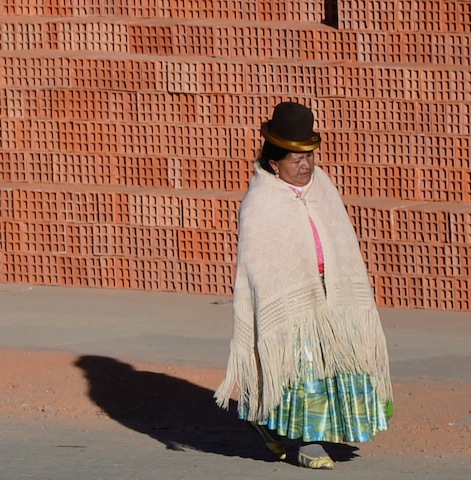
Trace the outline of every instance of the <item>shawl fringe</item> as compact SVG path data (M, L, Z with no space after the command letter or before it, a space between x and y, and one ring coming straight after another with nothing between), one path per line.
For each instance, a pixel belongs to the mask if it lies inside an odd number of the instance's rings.
M360 312L354 309L348 309L341 315L334 316L325 308L312 311L291 321L288 329L281 327L275 328L257 343L258 355L253 355L244 348L239 348L233 340L227 369L228 373L224 381L215 393L216 403L223 408L228 408L230 398L237 384L238 388L239 412L245 404L250 406L248 420L255 421L265 418L278 405L286 387L291 387L300 379L306 378L314 368L315 379L325 379L341 373L368 374L380 400L386 402L392 399L392 390L389 375L389 367L386 341L376 313L369 311ZM358 329L352 328L359 320L366 328L360 330L369 334L366 338ZM258 370L258 377L252 374ZM259 362L254 361L258 356Z

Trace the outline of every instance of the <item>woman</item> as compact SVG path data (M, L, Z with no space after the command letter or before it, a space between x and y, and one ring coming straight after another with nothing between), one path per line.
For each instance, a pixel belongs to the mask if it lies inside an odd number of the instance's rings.
M287 455L279 436L291 439L302 438L305 443L298 451L298 464L311 468L333 469L333 461L318 442L362 442L370 439L379 431L386 430L392 399L387 349L378 313L353 227L337 190L324 172L314 165L313 151L320 146L320 136L313 131L313 114L308 108L296 102L283 102L276 107L271 120L263 123L261 132L265 140L260 158L255 164L255 174L239 210L239 235L237 269L234 290L234 327L226 378L214 395L219 406L227 408L234 385L239 387L239 418L252 422L262 436L268 448L283 460Z

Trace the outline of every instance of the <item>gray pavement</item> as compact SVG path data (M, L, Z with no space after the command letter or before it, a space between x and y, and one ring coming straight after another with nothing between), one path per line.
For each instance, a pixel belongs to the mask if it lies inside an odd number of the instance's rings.
M243 422L238 422L227 413L213 408L209 391L173 378L155 377L132 380L138 402L139 387L150 382L149 390L161 387L163 392L178 389L184 399L182 411L192 414L191 405L201 404L202 425L212 423L209 431L198 431L198 421L187 431L183 419L175 430L159 416L160 425L151 425L154 413L147 407L139 425L131 416L101 423L78 419L63 420L3 421L0 430L1 480L31 479L66 480L228 479L239 478L307 479L313 476L332 479L417 479L426 478L431 480L471 478L471 463L468 457L443 458L412 454L393 458L381 454L370 457L359 456L349 462L338 462L332 472L316 472L273 461L260 446L246 443L253 440L253 434ZM121 367L128 361L225 368L231 333L231 305L230 298L170 293L9 285L2 284L0 288L0 348L65 351L95 362L110 359L104 367L123 375ZM380 309L389 347L393 381L455 381L471 383L471 313L389 309ZM177 417L173 416L175 396L158 405L178 423ZM106 401L98 389L96 398Z

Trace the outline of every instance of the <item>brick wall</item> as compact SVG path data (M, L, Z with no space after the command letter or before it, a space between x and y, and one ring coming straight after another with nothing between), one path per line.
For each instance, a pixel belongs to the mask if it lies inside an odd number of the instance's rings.
M399 1L163 0L71 0L0 0L0 282L54 285L125 288L230 295L236 254L237 208L251 176L254 159L261 144L259 127L280 100L299 100L313 109L324 141L315 158L339 187L356 228L379 305L470 311L471 256L471 1Z

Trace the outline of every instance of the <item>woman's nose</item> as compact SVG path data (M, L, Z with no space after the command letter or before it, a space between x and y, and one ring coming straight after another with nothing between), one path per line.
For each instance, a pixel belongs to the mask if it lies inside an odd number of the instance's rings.
M310 168L310 162L308 158L303 158L301 161L301 166L305 168Z

